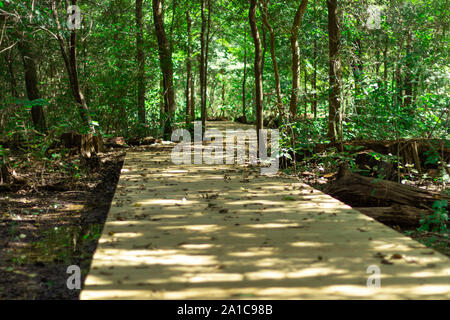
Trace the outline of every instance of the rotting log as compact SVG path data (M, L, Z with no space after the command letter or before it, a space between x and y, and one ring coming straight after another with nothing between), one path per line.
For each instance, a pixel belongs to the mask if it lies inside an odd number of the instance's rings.
M432 205L434 201L442 199L450 199L446 195L436 192L425 190L391 181L384 180L366 177L350 172L346 163L340 165L340 167L337 175L337 179L330 184L325 190L325 192L342 201L354 207L363 206L390 206L394 204L413 206L418 208L431 210Z
M419 222L422 216L430 214L432 212L430 210L417 208L412 206L395 204L389 207L353 207L353 209L357 210L370 217L371 217L380 222L387 225L405 227L417 227L421 224Z

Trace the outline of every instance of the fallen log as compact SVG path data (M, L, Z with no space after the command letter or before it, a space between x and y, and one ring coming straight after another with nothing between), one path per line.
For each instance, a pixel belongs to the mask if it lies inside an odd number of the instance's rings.
M389 207L353 207L354 209L359 211L368 216L373 218L378 221L384 224L394 226L399 226L405 228L415 228L419 226L421 222L419 222L423 215L427 215L431 213L431 211L426 209L421 209L411 206L403 206L395 204Z
M381 206L387 207L395 204L412 206L418 208L431 210L432 204L437 200L445 199L449 200L449 197L441 193L425 190L391 181L382 180L363 176L350 172L348 165L344 163L340 167L337 175L337 179L330 184L325 190L325 192L342 201L354 207Z

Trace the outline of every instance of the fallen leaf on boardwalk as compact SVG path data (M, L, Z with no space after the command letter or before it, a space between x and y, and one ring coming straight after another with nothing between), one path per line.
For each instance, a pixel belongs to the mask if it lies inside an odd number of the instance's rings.
M286 196L281 199L284 201L295 201L296 199L294 197L288 196Z

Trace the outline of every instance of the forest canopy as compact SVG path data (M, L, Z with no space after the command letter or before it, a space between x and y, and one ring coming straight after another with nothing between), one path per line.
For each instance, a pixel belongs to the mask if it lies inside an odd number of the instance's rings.
M141 1L10 1L2 0L0 4L0 110L1 133L27 138L37 132L54 134L68 131L93 132L124 136L162 135L167 122L169 128L196 120L226 118L280 125L300 121L297 127L307 137L314 140L383 139L395 137L443 137L448 135L449 74L448 57L448 7L445 1L430 0L362 1L318 1L215 1L203 0ZM255 53L259 61L259 74L254 73ZM255 49L254 32L258 32L259 50ZM253 5L253 25L248 15Z

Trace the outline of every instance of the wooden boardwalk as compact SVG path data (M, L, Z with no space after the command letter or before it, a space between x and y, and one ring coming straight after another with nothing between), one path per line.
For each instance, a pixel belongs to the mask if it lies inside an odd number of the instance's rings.
M128 152L109 214L80 297L82 299L421 299L425 298L450 299L450 263L448 258L350 208L337 200L292 178L259 175L259 168L234 165L174 165L171 160L171 146L161 145ZM381 287L367 286L368 278L372 275L370 267L381 270ZM211 123L221 130L234 126L229 123Z

